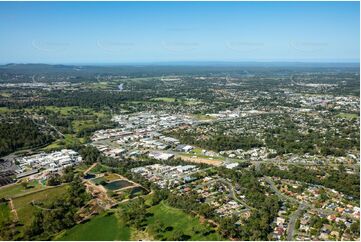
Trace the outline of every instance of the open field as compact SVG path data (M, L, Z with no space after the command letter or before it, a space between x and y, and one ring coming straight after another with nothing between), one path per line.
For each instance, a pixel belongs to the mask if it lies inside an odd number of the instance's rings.
M43 188L43 186L36 181L34 180L30 182L29 181L28 188L26 189L20 184L14 184L8 185L4 187L0 188L0 198L11 198L11 197L24 195L28 193L32 193L39 190Z
M168 102L174 102L177 100L174 98L166 97L162 97L160 98L152 98L151 101L155 101Z
M84 129L92 128L96 127L96 122L92 120L74 120L72 123L72 125L76 132L79 132Z
M59 112L60 114L65 116L71 114L69 113L77 109L79 109L79 107L71 106L64 107L50 106L42 106L39 108L40 107L26 108L25 110L30 112L41 109L44 109L55 112Z
M89 167L90 166L84 163L81 163L79 164L75 167L75 171L79 172L83 172L87 170Z
M80 224L76 226L62 234L57 237L56 240L71 241L89 241L106 240L110 241L117 240L130 240L130 229L124 225L120 219L114 214L108 215L100 215L95 217L88 222L84 224Z
M96 166L89 171L90 173L97 174L105 172L107 172L107 168L106 168L103 166L99 164L96 165Z
M32 216L32 215L37 208L31 205L32 200L33 201L44 202L49 202L53 201L62 196L66 193L66 190L67 186L65 185L61 185L63 186L53 187L39 191L34 192L26 195L17 197L13 199L13 203L15 208L17 211L19 218L19 220L25 224L29 224L31 222Z
M57 140L55 141L51 144L43 148L44 151L49 151L49 150L62 148L67 146L71 146L76 144L80 144L84 143L84 139L82 138L78 138L74 135L70 134L65 134L65 137Z
M357 114L349 113L340 113L336 116L338 117L348 119L357 119L358 117L358 115Z
M216 166L221 166L222 164L222 160L224 160L225 159L214 158L210 159L205 157L194 156L189 154L183 154L181 155L177 155L177 156L186 161L197 163L202 163L211 165Z
M6 113L11 112L15 109L10 109L6 107L0 107L0 113Z
M181 231L185 235L190 236L189 240L195 241L196 240L224 240L216 231L205 236L203 233L211 230L210 226L205 224L201 224L198 218L192 216L187 214L181 210L169 206L163 202L159 204L150 208L149 212L155 214L148 219L149 225L158 221L165 225L167 227L173 227L173 230L165 232L163 236L165 240L170 240L172 235L176 231Z

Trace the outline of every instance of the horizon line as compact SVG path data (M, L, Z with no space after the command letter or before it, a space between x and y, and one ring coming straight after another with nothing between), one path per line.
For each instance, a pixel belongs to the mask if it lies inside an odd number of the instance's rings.
M169 64L172 65L177 64L181 65L208 64L264 64L323 64L360 64L360 60L337 61L333 60L329 60L325 61L321 60L263 60L241 61L221 61L213 60L211 61L156 61L122 62L6 62L0 63L1 66L10 65L165 65Z

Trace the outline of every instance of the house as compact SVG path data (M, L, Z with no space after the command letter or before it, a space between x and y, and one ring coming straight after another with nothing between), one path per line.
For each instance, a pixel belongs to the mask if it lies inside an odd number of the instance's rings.
M225 165L226 168L229 169L233 169L239 166L239 163L235 162L234 163L230 163Z
M285 223L285 219L281 217L277 217L276 220L276 222L277 226L281 225Z

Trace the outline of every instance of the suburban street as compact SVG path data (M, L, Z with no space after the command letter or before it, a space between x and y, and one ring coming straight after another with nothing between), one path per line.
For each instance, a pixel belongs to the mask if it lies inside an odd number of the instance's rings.
M300 204L297 210L290 215L290 218L287 230L287 240L292 241L293 239L294 234L295 226L297 220L300 216L301 215L303 210L306 208L304 204Z

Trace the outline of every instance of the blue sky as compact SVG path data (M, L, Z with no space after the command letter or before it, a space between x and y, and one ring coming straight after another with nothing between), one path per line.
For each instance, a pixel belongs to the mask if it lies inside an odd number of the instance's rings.
M319 62L350 62L359 61L360 45L359 2L182 2L58 2L54 3L38 2L0 2L0 63L120 63L184 61L296 61Z

